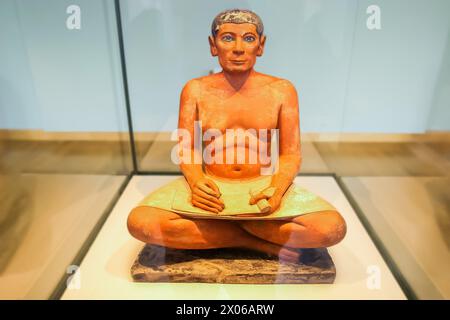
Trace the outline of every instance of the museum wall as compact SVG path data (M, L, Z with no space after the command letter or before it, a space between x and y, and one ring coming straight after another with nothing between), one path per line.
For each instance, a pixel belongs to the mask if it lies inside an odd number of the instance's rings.
M449 130L450 122L450 31L447 35L446 47L443 55L443 59L436 84L430 116L428 125L429 129L438 131Z
M450 2L443 0L422 1L418 0L377 1L355 0L329 1L314 0L264 1L259 0L218 2L203 0L142 0L138 1L121 1L123 26L132 113L135 131L170 131L176 127L179 93L185 82L192 78L205 75L219 67L216 60L210 56L207 39L213 16L221 10L231 7L245 7L256 11L264 21L268 38L265 54L257 64L257 70L292 80L300 94L302 132L354 132L419 133L428 130L450 130L449 59L449 40ZM75 2L54 0L24 1L5 0L0 3L0 29L1 41L8 44L0 53L0 129L43 129L49 131L127 131L113 1L75 1L81 8L81 30L69 30L64 26L67 18L66 8ZM381 9L381 30L368 30L366 7L376 3Z
M424 132L427 128L429 115L433 105L433 100L442 67L445 51L450 20L450 1L423 1L393 0L377 1L358 1L358 10L350 68L343 127L345 131ZM364 10L373 3L379 4L381 9L382 29L377 31L371 31L366 28L367 15ZM434 116L450 117L450 109ZM450 122L448 120L446 130L450 129ZM450 105L449 99L446 105Z
M42 129L50 131L123 131L127 130L116 26L113 2L104 0L100 1L80 0L42 0L38 1L2 0L0 4L0 31L2 47L0 51L0 129ZM66 12L67 7L75 3L82 8L81 30L71 30L66 27L66 21L69 16Z

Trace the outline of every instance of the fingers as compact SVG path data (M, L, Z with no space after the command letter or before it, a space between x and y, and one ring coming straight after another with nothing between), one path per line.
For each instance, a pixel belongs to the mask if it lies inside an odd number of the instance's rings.
M191 201L193 205L202 209L213 212L218 213L223 210L225 206L222 199L219 198L221 194L218 187L212 180L207 179L203 179L198 181L195 186L192 190L192 199Z
M219 189L217 185L211 180L207 180L206 179L205 184L208 186L212 189L214 190L214 192L218 195L216 196L220 196L220 194L221 194Z
M266 195L262 193L260 193L258 194L257 195L250 198L249 204L254 205L252 204L256 204L259 200L263 199L267 199L271 198Z
M223 209L222 205L220 205L214 202L201 197L195 194L192 195L192 200L200 203L207 206L219 210L217 211L222 211Z
M224 205L223 200L218 198L214 196L212 196L203 191L199 188L194 188L193 193L194 194L196 194L202 198L209 200L218 204L224 207Z
M277 210L280 205L280 200L277 198L271 197L268 201L271 206L271 212L273 212Z
M197 187L204 192L211 195L215 197L217 197L217 195L215 191L209 188L208 187L205 183L205 185L201 184L197 184Z
M218 210L207 206L197 201L193 200L192 199L192 204L197 207L202 209L216 213L220 213L219 212Z

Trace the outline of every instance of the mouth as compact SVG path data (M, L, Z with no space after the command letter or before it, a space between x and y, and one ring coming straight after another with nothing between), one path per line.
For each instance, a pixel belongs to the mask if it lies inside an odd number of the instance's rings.
M240 65L245 64L246 62L246 60L230 60L233 64Z

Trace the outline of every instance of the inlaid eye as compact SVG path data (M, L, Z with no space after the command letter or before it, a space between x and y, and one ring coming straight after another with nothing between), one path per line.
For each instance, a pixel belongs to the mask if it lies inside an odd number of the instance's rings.
M248 35L244 37L244 40L247 42L252 42L256 40L256 38L254 36Z
M233 37L230 35L225 35L220 38L224 41L229 42L233 41Z

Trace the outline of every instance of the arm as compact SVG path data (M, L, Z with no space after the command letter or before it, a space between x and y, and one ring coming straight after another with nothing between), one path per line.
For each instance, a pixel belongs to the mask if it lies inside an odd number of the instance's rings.
M180 154L180 168L190 187L192 192L192 196L191 201L194 206L217 213L223 210L224 206L223 201L219 199L220 192L216 184L211 180L205 177L202 167L202 150L195 149L195 139L194 132L195 122L197 118L197 98L199 95L199 85L196 80L191 80L185 86L182 91L180 101L180 107L178 128L186 130L189 134L190 139L187 141L179 141L179 145L183 145ZM187 162L183 162L183 156L186 152L189 154Z
M295 87L289 82L285 80L281 85L283 94L283 98L278 120L279 138L279 166L278 171L272 176L271 186L277 188L273 196L274 197L280 200L287 189L292 183L300 169L302 160L301 153L300 137L299 114L298 96Z
M282 99L278 117L279 141L279 148L278 171L272 177L271 183L269 187L274 187L275 191L271 197L263 192L251 197L250 204L254 204L261 199L267 199L271 207L269 214L275 211L279 206L285 192L292 183L300 168L301 164L300 130L299 125L299 116L298 97L295 88L290 82L283 80L278 89L282 95Z
M195 150L194 145L194 123L197 117L197 108L196 97L198 96L199 86L195 80L190 80L185 86L182 91L180 99L180 108L179 113L178 128L187 130L189 133L190 139L189 143L179 141L179 145L184 145L180 153L180 159L183 159L184 152L188 152L190 154L188 158L192 161L188 163L180 162L180 168L188 183L192 189L198 180L204 178L204 174L202 168L202 162L198 163L194 163L194 159L201 159L201 150Z

